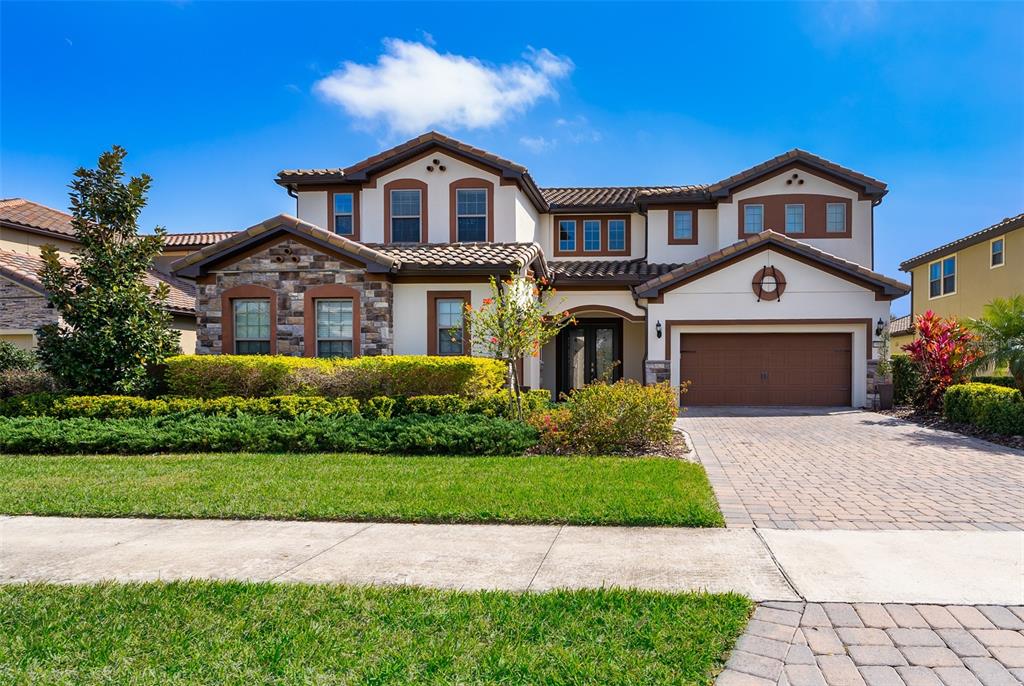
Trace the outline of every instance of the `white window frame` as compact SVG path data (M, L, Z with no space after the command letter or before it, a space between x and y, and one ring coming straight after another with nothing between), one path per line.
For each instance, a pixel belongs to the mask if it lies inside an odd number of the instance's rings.
M274 328L272 318L273 309L269 298L255 297L257 298L235 298L231 299L231 309L233 336L233 347L232 354L237 354L251 355L264 353L238 353L238 344L241 342L265 342L269 345L267 354L272 354L272 350L273 346L271 344L274 333ZM259 338L243 337L239 336L238 315L238 305L245 303L254 303L266 303L267 307L268 327L268 333L266 338Z
M933 300L956 294L958 286L958 254L954 253L928 263L928 280L929 300ZM954 289L948 292L944 291L944 283L946 276L943 270L943 263L950 259L953 259L953 265ZM931 275L931 267L935 264L939 264L939 274L940 294L933 296L931 293L931 286L932 282Z
M433 334L435 336L436 356L458 356L465 355L466 343L466 324L465 313L466 301L463 297L454 296L450 297L438 297L434 301L436 328ZM440 307L442 303L451 303L458 302L459 306L461 327L458 329L456 327L444 326L440 323L441 317ZM460 330L460 350L456 352L441 352L442 348L441 342L443 335L454 330Z
M826 203L826 220L825 233L847 233L849 219L847 216L847 207L846 203L839 202L841 203ZM841 209L843 224L840 229L834 229L830 228L829 219L829 211L836 206Z
M462 242L461 231L459 224L459 219L464 217L469 218L483 218L484 222L484 236L482 241L486 242L490 227L488 225L488 210L491 199L486 187L478 188L456 188L456 205L455 209L456 215L456 242ZM459 212L459 193L465 191L480 191L484 193L485 201L483 214L464 214Z
M313 311L314 309L314 326L315 344L314 355L321 358L319 345L323 341L328 342L342 342L347 341L352 343L353 357L355 356L355 348L354 344L355 334L354 328L355 324L355 302L353 298L340 298L329 297L325 298L314 298ZM322 302L345 302L349 302L352 308L350 325L352 329L350 337L346 338L321 338L319 332L319 315L320 317L319 304Z
M744 235L757 235L765 230L765 219L764 212L765 206L761 203L751 203L743 206L742 229ZM747 226L747 210L755 207L760 209L760 228L756 231L748 231Z
M559 252L575 252L576 250L578 223L576 220L571 220L557 219L557 233L556 238ZM572 242L571 247L564 247L561 236L563 222L572 224Z
M613 252L623 252L629 248L626 244L627 226L627 219L607 219L608 243L608 251ZM622 222L622 243L621 247L614 247L612 243L612 230L611 226L613 222Z
M784 222L783 233L787 235L798 235L806 233L806 211L804 203L792 203L784 205ZM790 208L800 208L800 231L789 231L789 214Z
M583 231L583 251L592 253L601 252L602 248L602 220L598 219L582 219ZM597 224L597 248L587 248L587 224Z
M418 222L418 238L415 243L423 243L423 219L422 215L423 201L423 190L419 188L391 188L388 200L390 204L390 218L391 224L390 228L391 240L392 243L397 242L408 243L408 241L395 241L395 228L394 221L397 219L410 219L415 218ZM418 198L417 207L417 214L413 215L395 215L394 210L393 197L396 192L415 192Z
M332 207L334 227L334 232L338 235L351 237L355 235L355 192L334 192L332 199ZM337 211L337 198L346 195L351 198L351 211L346 213ZM347 233L342 233L338 231L338 217L349 217L351 220L351 231Z
M1006 262L1006 246L1005 235L990 240L989 261L989 269L996 269L1005 266ZM996 265L992 264L992 259L994 255L993 249L996 242L1001 242L1001 248L1000 252L1002 259L1000 263Z

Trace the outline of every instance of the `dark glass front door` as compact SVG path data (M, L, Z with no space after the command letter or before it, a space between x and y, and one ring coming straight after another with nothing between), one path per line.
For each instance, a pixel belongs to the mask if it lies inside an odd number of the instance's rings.
M577 320L576 324L567 326L560 332L557 339L558 367L558 393L562 394L597 380L617 381L622 377L622 329L621 320Z

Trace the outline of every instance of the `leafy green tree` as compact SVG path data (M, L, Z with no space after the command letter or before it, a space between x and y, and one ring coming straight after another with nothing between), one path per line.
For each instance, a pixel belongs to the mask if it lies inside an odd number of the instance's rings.
M975 364L975 368L992 366L997 368L1006 365L1018 388L1024 391L1024 295L1016 295L1009 298L997 298L984 307L983 318L970 320L970 327L981 339L982 355Z
M144 174L124 182L123 161L127 152L117 146L99 156L97 169L78 168L71 184L72 227L81 244L74 261L62 261L53 245L42 250L44 265L38 274L61 321L39 329L39 356L45 368L73 390L92 393L143 393L148 387L147 365L160 363L179 351L179 333L170 329L172 318L166 308L169 287L163 283L153 289L143 280L162 248L166 231L158 226L153 236L138 235L138 221L152 178Z
M473 309L469 303L466 307L467 326L472 347L487 356L504 361L507 371L511 408L515 417L523 419L520 370L520 363L527 356L539 357L541 347L554 338L562 327L571 320L567 311L551 311L549 300L542 295L540 287L546 285L545 281L512 274L509 278L499 283L493 276L490 280L491 297L483 299L480 309ZM554 293L553 289L545 294L550 298ZM462 332L453 332L454 337Z

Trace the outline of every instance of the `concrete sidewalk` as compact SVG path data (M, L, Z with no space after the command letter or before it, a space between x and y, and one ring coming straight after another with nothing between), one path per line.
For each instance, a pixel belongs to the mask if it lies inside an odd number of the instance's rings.
M0 517L0 583L36 582L83 583L104 580L134 581L194 578L365 584L404 584L463 589L539 590L615 586L668 591L737 591L757 600L798 600L849 602L924 602L1018 604L1024 601L1024 534L1017 532L952 532L756 531L748 529L696 529L551 526L374 524L357 523L29 517Z

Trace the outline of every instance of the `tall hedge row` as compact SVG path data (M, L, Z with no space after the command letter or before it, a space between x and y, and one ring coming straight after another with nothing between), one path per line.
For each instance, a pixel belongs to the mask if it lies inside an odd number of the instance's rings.
M970 383L950 386L945 392L943 400L943 412L945 417L951 421L972 424L989 431L1006 435L1024 435L1024 397L1019 390L997 385L981 383Z

